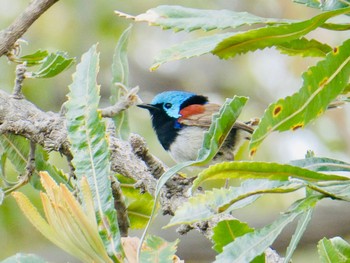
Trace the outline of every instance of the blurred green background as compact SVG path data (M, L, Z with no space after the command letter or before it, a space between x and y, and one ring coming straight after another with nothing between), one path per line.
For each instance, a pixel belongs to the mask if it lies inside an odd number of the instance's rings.
M153 59L162 49L205 33L199 32L192 33L165 31L157 27L150 27L144 23L138 23L133 26L129 47L130 86L140 86L140 97L148 103L157 92L172 89L178 89L191 91L209 96L213 102L221 102L227 97L231 97L236 94L251 98L241 117L247 119L261 116L268 104L282 97L293 94L301 85L301 74L318 60L313 58L288 57L272 49L242 55L226 61L211 55L169 63L162 66L155 72L148 71ZM228 9L236 11L245 11L264 17L299 19L306 19L320 12L286 0L245 0L149 1L111 1L77 0L75 1L60 1L39 18L23 37L28 44L22 44L22 55L28 54L40 49L66 51L77 59L94 44L98 42L101 55L101 66L98 81L101 85L101 105L108 105L111 71L112 55L119 36L131 21L115 16L114 9L133 15L143 13L148 9L163 4L182 5L188 7L212 9ZM294 132L274 133L266 140L254 158L261 161L286 162L290 160L303 158L308 149L314 150L316 155L350 161L350 110L348 105L343 108L330 111L315 122L304 129ZM76 262L73 258L54 246L46 240L28 223L19 210L13 199L9 196L0 207L0 260L18 252L30 252L38 254L53 262ZM349 236L350 214L349 205L334 201L320 203L310 227L307 231L293 262L318 262L317 256L316 243L322 236L332 237L338 235ZM36 80L26 80L23 89L27 98L45 111L58 111L65 100L75 65L67 71L52 79ZM270 222L294 200L298 194L282 196L271 195L264 198L250 208L238 212L235 216L258 227ZM191 233L181 238L178 255L187 262L211 262L215 256L210 247L210 243L197 233ZM160 146L152 130L148 113L138 108L131 108L130 113L131 130L145 137L152 152L170 166L173 162ZM19 0L0 0L0 30L6 28L27 5L29 1ZM4 56L0 60L0 88L10 92L13 86L15 65L7 61ZM348 32L332 32L320 29L313 32L309 36L333 45L338 45L350 36ZM274 247L282 254L291 235L291 231L285 231ZM170 241L177 238L174 229L158 232ZM25 186L22 190L38 202L38 193L29 186ZM168 218L160 217L153 227L153 232L158 231ZM247 150L243 149L237 158L248 159ZM54 154L51 159L64 167L63 161Z

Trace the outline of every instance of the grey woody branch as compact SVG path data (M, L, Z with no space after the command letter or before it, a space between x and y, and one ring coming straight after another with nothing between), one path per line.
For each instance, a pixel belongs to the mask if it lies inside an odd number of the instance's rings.
M48 9L55 3L59 0L33 0L23 12L14 20L12 24L5 29L0 32L0 57L4 55L9 53L15 46L17 40L23 36L23 35L34 22Z

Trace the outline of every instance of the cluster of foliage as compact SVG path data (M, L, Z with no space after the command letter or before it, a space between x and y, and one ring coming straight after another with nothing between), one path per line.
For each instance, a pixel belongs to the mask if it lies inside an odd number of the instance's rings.
M99 113L99 87L96 82L99 60L95 45L82 58L76 69L65 106L68 132L76 178L76 184L66 181L67 176L48 162L47 153L42 149L36 150L36 167L40 174L42 189L47 192L41 194L46 220L41 216L27 198L20 191L13 194L24 213L38 229L43 234L54 243L84 262L123 262L137 258L142 262L171 262L175 253L177 241L170 243L159 237L146 235L156 211L158 198L162 187L172 176L185 167L206 164L213 158L245 105L247 97L235 97L226 101L218 114L214 116L212 125L207 133L196 161L177 164L171 168L158 180L154 200L149 194L141 196L135 189L130 190L131 181L119 175L113 175L113 180L118 180L121 184L127 205L132 228L145 228L138 255L129 253L122 241L112 195L110 161L106 123ZM302 4L322 9L319 15L303 21L259 17L248 13L241 13L225 10L199 10L176 6L160 6L134 17L125 15L129 18L167 29L191 31L227 30L247 26L245 31L213 34L182 43L162 51L151 67L153 71L162 64L174 60L193 57L211 53L224 59L272 46L286 55L320 57L320 61L302 74L303 83L298 92L269 105L252 137L249 147L252 156L264 139L274 131L294 130L305 126L319 117L337 100L336 105L349 100L346 94L349 90L350 62L350 39L335 48L314 39L308 39L305 35L318 28L333 30L350 30L349 24L326 22L331 18L350 13L350 1L333 1L297 0ZM316 204L326 198L337 200L350 201L350 179L338 172L350 172L350 164L342 161L308 154L305 159L292 161L288 164L248 161L218 163L203 170L194 181L188 202L179 207L168 226L194 223L209 220L220 214L226 214L250 204L266 193L288 193L302 189L306 195L292 204L289 209L270 224L256 230L236 219L220 221L213 229L212 241L214 250L218 253L215 262L265 262L264 253L288 224L297 219L298 223L285 255L284 262L289 262L311 218ZM0 203L4 196L20 186L24 182L8 183L5 176L5 162L11 161L20 174L24 173L29 147L25 140L16 136L1 134L0 141L2 183L9 185L0 189ZM112 103L117 102L128 88L127 45L130 27L121 36L115 51L113 67ZM71 64L72 60L61 54L51 55L38 52L30 56L19 58L16 63L41 64L41 69L33 77L51 77ZM339 237L329 239L323 238L318 244L319 255L322 262L348 262L350 258L350 244ZM199 194L196 189L206 181L236 179L242 182L239 186L209 189ZM129 132L127 112L121 112L114 120L119 138L127 138ZM17 255L4 261L13 262L19 259L25 263L37 257L31 255ZM78 200L71 193L73 188L79 189ZM39 185L33 178L33 185Z

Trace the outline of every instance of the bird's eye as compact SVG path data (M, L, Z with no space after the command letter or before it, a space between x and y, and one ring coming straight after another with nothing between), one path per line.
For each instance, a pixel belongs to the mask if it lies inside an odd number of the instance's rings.
M171 103L168 103L164 104L164 106L166 109L170 109L172 106L172 104Z

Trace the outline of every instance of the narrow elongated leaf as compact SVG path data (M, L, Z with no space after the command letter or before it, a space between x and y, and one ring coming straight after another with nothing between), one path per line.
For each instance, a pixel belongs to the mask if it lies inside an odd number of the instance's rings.
M179 224L190 224L199 221L207 220L220 213L226 212L230 212L233 210L249 204L257 199L260 194L277 192L278 193L296 191L299 187L296 185L292 185L288 182L266 180L260 179L262 180L247 180L239 187L235 187L215 189L204 192L206 193L196 195L192 197L185 203L177 209L174 216L166 227L168 227ZM247 203L245 199L252 196L256 197L248 201Z
M225 39L229 37L234 35L234 33L226 33L222 34L217 34L210 36L203 37L196 39L184 42L166 49L162 50L159 55L156 56L150 70L155 70L161 65L166 62L188 58L199 56L210 53L217 45L219 43Z
M320 259L322 263L331 263L335 262L340 263L344 263L349 262L350 258L350 246L347 242L342 239L338 237L330 239L324 238L320 240L317 247L318 247L318 251Z
M344 200L350 202L350 181L336 181L334 182L320 182L316 183L310 182L305 182L305 185L309 187L311 189L315 191L317 191L325 195L334 199Z
M309 170L294 166L284 164L261 162L239 161L229 162L216 164L202 171L193 183L192 189L196 189L201 184L206 181L212 180L233 178L248 179L265 179L287 181L291 178L297 178L309 181L330 181L337 180L346 181L350 179L343 176L319 173Z
M1 263L39 263L46 263L47 261L42 258L38 256L33 254L29 254L17 253L17 254L7 258L1 261Z
M291 165L296 166L302 167L313 171L322 172L328 172L337 171L346 172L350 172L350 163L344 162L342 161L329 158L321 157L311 157L309 158L302 159L296 160L294 160L290 162Z
M226 59L234 56L238 54L246 53L249 51L254 51L258 49L262 49L273 46L296 39L304 36L311 31L314 30L322 25L330 18L338 15L345 14L350 12L350 8L346 8L338 10L331 11L320 14L311 19L305 21L293 23L279 25L250 30L242 33L238 33L233 36L226 39L219 43L212 53L222 58Z
M126 87L128 87L129 69L127 54L127 49L129 36L131 31L131 24L122 34L120 37L114 52L113 58L112 69L112 80L111 95L110 100L112 104L115 104L121 97L127 93ZM116 130L117 135L121 138L125 140L129 137L129 132L128 115L126 111L123 111L117 115L112 118L115 124Z
M191 31L201 29L205 31L209 31L215 29L237 28L245 25L264 24L270 24L292 22L290 20L260 17L246 12L236 12L228 10L210 10L189 8L181 6L167 5L163 5L150 9L145 13L132 18L137 22L142 21L147 22L153 26L159 26L164 29L172 29L175 31L182 31L180 30ZM125 16L123 13L116 11L117 14L121 16Z
M311 207L309 210L308 210L300 216L297 227L289 245L283 262L285 263L289 263L294 252L301 238L305 231L307 226L311 219L313 210Z
M163 262L173 262L173 260L177 247L178 240L177 240L173 242L168 242L161 238L156 236L149 236L145 241L145 248L142 252L141 255L140 262L146 263Z
M291 41L279 44L275 47L283 54L292 55L292 56L299 55L303 57L325 57L327 53L329 53L333 49L328 45L320 42L314 39L309 40L305 38L301 38L299 39L295 39Z
M285 227L297 217L301 214L313 207L316 203L321 197L319 196L312 196L301 200L295 203L288 212L282 215L276 220L271 224L237 238L231 243L224 247L223 252L216 257L215 263L242 263L249 262L257 256L261 254L270 246Z
M238 237L250 232L251 232L255 231L246 223L242 222L238 220L223 220L218 223L213 229L213 233L212 240L214 244L213 248L219 253L223 252L223 247L235 240Z
M75 59L73 58L69 58L65 52L55 52L57 53L52 53L45 58L40 68L36 72L32 72L28 77L37 78L48 78L53 77L72 66L75 61Z
M94 45L89 51L82 56L81 64L79 63L70 88L69 99L67 103L67 111L66 115L67 119L68 137L71 143L71 150L74 157L72 162L75 167L75 173L78 179L86 175L93 195L95 210L101 236L110 257L116 261L121 260L122 252L120 236L111 188L111 183L109 179L110 173L109 151L105 125L98 111L99 95L99 88L96 83L96 79L98 71L99 63L98 55Z
M303 85L299 92L271 104L267 109L259 125L253 134L249 147L251 154L254 154L257 148L266 137L272 132L278 130L278 131L295 130L304 126L325 112L328 106L348 85L350 73L350 40L346 40L340 47L335 49L327 55L325 59L319 62L303 74Z

